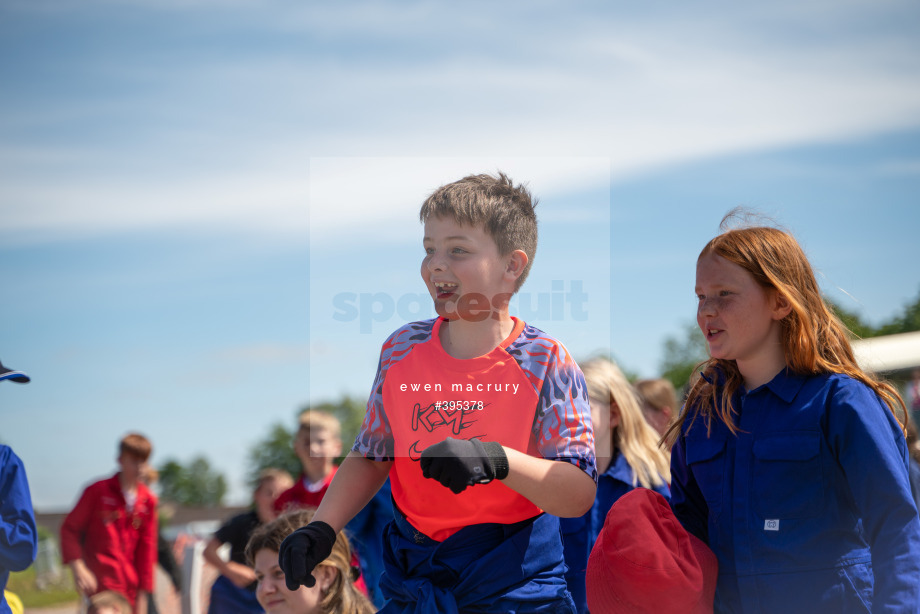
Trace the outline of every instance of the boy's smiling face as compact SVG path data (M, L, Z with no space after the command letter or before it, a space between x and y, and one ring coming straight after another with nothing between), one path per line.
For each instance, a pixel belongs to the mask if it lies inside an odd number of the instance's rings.
M447 318L481 321L493 314L493 310L507 309L507 303L514 291L514 283L523 266L512 260L523 258L526 264L526 257L521 250L502 257L494 240L479 226L462 225L448 217L431 217L425 222L423 244L426 253L421 266L421 275L434 301L438 315Z

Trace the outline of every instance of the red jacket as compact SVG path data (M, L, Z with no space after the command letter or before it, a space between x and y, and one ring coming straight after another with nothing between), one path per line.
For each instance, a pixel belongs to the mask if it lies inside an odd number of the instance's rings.
M66 517L61 528L61 543L62 557L65 564L81 558L97 578L97 591L113 590L123 593L134 604L138 591L153 592L155 567L157 558L157 499L144 484L137 484L137 499L132 511L128 512L117 474L111 478L99 481L86 488L75 507Z
M304 477L303 473L291 488L285 491L275 500L274 505L275 511L281 513L294 509L308 507L318 507L328 489L337 468L334 466L331 473L325 479L323 485L317 492L311 492L306 489L304 483Z

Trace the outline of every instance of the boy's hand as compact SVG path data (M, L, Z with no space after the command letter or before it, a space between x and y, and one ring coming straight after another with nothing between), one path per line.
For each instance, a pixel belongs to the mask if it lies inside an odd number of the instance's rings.
M283 540L279 552L279 565L285 575L285 582L288 589L292 591L297 590L301 584L308 587L313 587L316 581L311 572L319 563L323 561L331 554L336 538L336 533L331 526L321 521L314 521L296 530Z
M436 480L456 494L462 492L467 486L489 482L495 479L503 479L507 477L509 468L507 457L501 445L495 442L482 442L477 439L464 440L449 438L427 448L421 453L420 464L424 477Z
M74 579L74 583L78 591L84 595L89 596L95 593L98 587L97 579L93 573L89 569L86 565L83 559L76 559L70 563Z

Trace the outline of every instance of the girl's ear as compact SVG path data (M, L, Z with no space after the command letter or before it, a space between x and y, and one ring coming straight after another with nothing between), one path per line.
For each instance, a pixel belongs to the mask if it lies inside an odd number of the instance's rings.
M610 426L611 430L619 426L620 422L620 411L618 405L615 401L611 401L610 406Z
M781 320L791 313L792 309L792 306L790 302L783 294L776 290L772 290L774 304L773 309L773 316L774 320Z
M324 595L332 585L338 573L337 568L331 565L318 565L312 572L320 589Z

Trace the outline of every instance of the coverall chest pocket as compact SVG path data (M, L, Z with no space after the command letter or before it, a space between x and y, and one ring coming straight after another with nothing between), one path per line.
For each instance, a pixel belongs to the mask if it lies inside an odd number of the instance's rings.
M686 444L686 458L689 466L709 509L710 517L714 519L718 517L721 511L723 495L723 485L726 472L726 443L725 438L688 437Z
M755 440L753 447L754 461L752 490L754 509L766 519L796 518L809 518L821 513L824 503L824 482L820 457L821 433L816 431L800 431L776 433L762 436Z

